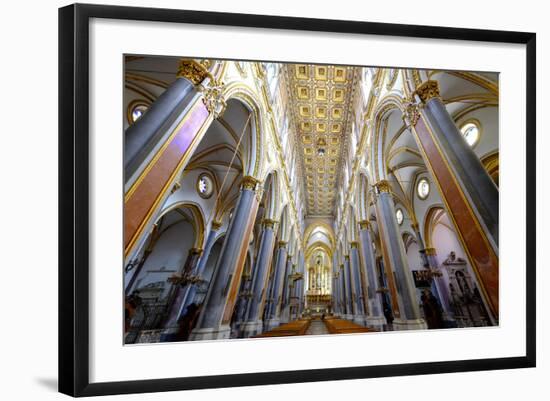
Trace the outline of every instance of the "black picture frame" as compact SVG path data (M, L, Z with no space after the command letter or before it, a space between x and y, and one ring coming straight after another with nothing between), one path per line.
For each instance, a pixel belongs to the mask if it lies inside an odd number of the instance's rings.
M412 375L534 367L536 363L536 295L535 291L536 269L536 181L535 177L536 111L536 37L534 33L423 26L257 15L98 5L74 4L59 9L59 391L72 396L87 396L227 387ZM150 21L329 32L508 43L522 44L526 46L526 161L526 256L526 356L516 357L389 365L272 372L95 383L89 382L89 222L89 130L88 112L89 108L89 23L91 18Z

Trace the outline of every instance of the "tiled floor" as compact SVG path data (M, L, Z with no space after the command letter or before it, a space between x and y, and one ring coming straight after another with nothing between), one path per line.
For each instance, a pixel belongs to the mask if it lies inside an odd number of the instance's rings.
M305 334L306 335L316 335L329 334L329 333L324 322L320 320L312 320L310 325L308 329Z

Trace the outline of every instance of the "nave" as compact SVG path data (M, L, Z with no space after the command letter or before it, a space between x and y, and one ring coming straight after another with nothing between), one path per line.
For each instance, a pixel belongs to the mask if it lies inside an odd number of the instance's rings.
M163 57L125 56L124 183L124 338L125 344L328 334L372 333L397 330L444 329L498 325L498 75L489 73L273 63Z

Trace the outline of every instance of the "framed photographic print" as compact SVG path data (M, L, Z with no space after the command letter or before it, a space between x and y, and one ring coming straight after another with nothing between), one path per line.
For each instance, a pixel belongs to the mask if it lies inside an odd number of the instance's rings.
M175 10L77 4L59 9L60 145L59 390L65 394L82 396L528 367L535 366L535 34L527 33Z

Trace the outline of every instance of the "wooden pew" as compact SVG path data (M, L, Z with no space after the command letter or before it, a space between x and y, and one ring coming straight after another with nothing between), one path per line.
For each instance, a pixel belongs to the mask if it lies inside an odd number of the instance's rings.
M342 334L357 333L376 332L377 330L359 325L353 322L346 320L336 318L332 317L327 317L324 321L327 328L330 334Z
M269 337L295 336L304 335L309 327L310 323L310 319L299 319L279 326L269 331L253 337L256 338Z

